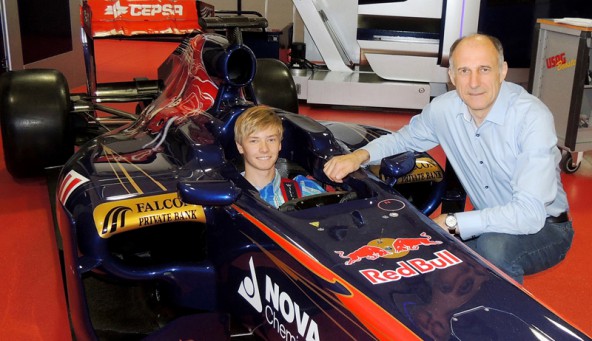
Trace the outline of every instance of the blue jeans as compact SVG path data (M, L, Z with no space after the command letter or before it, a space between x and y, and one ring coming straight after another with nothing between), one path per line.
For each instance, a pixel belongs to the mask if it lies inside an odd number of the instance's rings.
M485 233L476 238L467 241L464 243L518 282L523 284L523 276L536 273L552 267L564 259L571 245L574 233L571 221L560 223L545 223L544 227L536 234L524 235L516 235L500 233Z

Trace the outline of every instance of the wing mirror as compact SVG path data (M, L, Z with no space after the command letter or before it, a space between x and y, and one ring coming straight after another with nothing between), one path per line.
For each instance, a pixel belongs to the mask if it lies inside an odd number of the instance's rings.
M226 180L212 180L208 181L202 181L182 182L178 183L177 187L182 201L186 203L205 206L224 206L232 204L237 200L241 192L241 189L235 186L233 182Z
M410 151L383 158L381 162L380 169L380 174L384 176L389 181L389 185L392 186L396 183L397 179L411 172L415 167L415 156L414 152Z

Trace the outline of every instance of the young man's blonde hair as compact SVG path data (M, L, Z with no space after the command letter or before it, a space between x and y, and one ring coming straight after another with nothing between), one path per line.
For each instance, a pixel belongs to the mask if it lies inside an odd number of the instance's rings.
M260 130L270 128L268 127L277 128L280 140L281 140L283 133L283 129L282 122L278 115L270 107L262 105L254 106L247 109L239 116L234 126L235 142L241 144L244 138Z

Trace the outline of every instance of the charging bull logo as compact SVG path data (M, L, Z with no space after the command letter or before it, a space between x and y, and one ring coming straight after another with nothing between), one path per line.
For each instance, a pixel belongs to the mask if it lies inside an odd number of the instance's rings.
M440 241L432 241L430 236L423 232L420 234L421 238L397 238L393 243L393 247L395 252L399 253L401 252L414 250L414 251L419 249L419 246L438 245L443 243Z
M400 258L407 255L411 251L419 250L419 246L426 246L443 244L441 241L432 241L430 236L423 231L418 238L382 238L370 241L367 245L362 246L354 251L347 254L343 251L333 251L341 257L341 258L348 259L345 263L345 265L351 265L364 259L371 260L375 260L379 258Z
M346 265L350 265L357 262L361 261L363 259L375 260L382 257L393 253L381 248L376 246L366 245L344 256L344 251L334 251L342 258L349 259L345 263Z

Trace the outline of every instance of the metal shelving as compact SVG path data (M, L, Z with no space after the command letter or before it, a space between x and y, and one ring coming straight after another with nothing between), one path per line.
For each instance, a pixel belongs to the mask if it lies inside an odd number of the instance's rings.
M584 151L592 149L592 90L591 71L592 28L559 23L548 19L539 19L536 23L529 85L531 93L539 98L547 105L554 115L559 147L564 151L561 166L566 173L573 173L579 168Z

